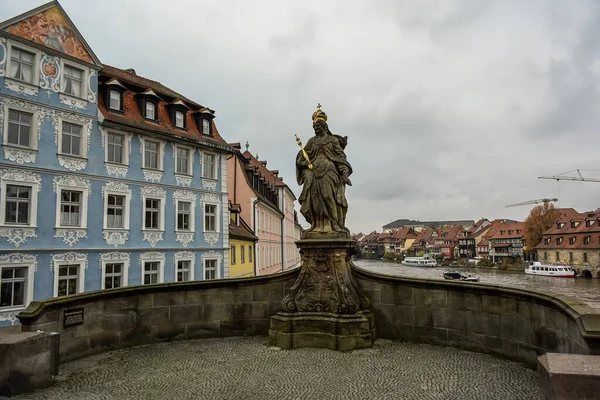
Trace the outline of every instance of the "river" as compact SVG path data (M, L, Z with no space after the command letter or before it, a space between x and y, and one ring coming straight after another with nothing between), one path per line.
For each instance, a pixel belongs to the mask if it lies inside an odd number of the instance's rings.
M536 276L531 276L519 271L507 271L491 269L473 268L459 268L453 268L463 273L476 275L480 278L480 282L484 283L523 289L535 289L551 294L560 294L579 299L596 308L600 309L600 279L589 279L581 278L571 279ZM404 266L398 263L376 260L357 259L353 261L357 266L371 271L383 274L410 277L443 279L442 274L448 268L440 267L435 268L413 267Z

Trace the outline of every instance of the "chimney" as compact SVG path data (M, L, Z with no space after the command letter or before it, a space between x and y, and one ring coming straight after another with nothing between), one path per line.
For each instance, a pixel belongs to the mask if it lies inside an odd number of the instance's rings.
M270 172L277 177L279 173L279 171L277 170L271 170Z
M125 71L134 75L137 75L135 70L132 68L128 68L130 69L125 69Z
M238 142L234 142L236 143L229 143L230 146L235 150L236 150L240 151L241 149L241 144Z
M265 167L267 166L267 161L265 160L260 160L262 161L258 161Z

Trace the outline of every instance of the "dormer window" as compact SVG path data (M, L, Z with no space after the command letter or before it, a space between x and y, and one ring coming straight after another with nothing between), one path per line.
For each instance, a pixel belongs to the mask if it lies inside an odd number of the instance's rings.
M575 237L571 237L569 240L569 242L572 246L575 242L576 237L575 239Z
M585 238L584 236L584 244L589 244L590 242L590 238L591 238L590 236L586 236Z
M174 116L175 114L174 121L174 125L179 128L184 128L184 113L180 111L175 111Z
M210 135L210 123L208 120L204 119L202 121L202 133L206 135Z
M545 242L546 245L550 244L551 240L551 238L547 238L546 237Z
M121 111L122 110L121 103L121 94L119 91L111 89L110 91L109 89L109 108L113 110Z
M153 102L147 101L145 103L145 118L151 120L156 120L156 106Z
M563 239L564 238L560 237L556 239L556 244L559 245L562 243Z
M520 228L519 230L518 228L516 231L517 234L520 234L521 232Z

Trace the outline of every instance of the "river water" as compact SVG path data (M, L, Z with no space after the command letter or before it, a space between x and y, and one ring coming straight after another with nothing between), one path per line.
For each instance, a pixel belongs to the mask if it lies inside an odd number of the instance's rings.
M492 269L472 268L453 268L463 273L477 275L482 283L525 289L535 289L551 294L561 294L582 300L591 306L600 309L600 279L587 279L583 278L569 279L526 275L523 271L505 271ZM400 276L410 277L443 279L442 273L448 268L443 267L429 268L404 266L398 263L376 260L359 259L353 261L357 266L377 273Z

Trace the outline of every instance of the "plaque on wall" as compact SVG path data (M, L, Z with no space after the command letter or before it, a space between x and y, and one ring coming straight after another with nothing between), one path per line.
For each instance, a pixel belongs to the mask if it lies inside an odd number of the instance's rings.
M79 308L65 309L64 314L63 328L65 328L80 325L84 323L84 307Z

